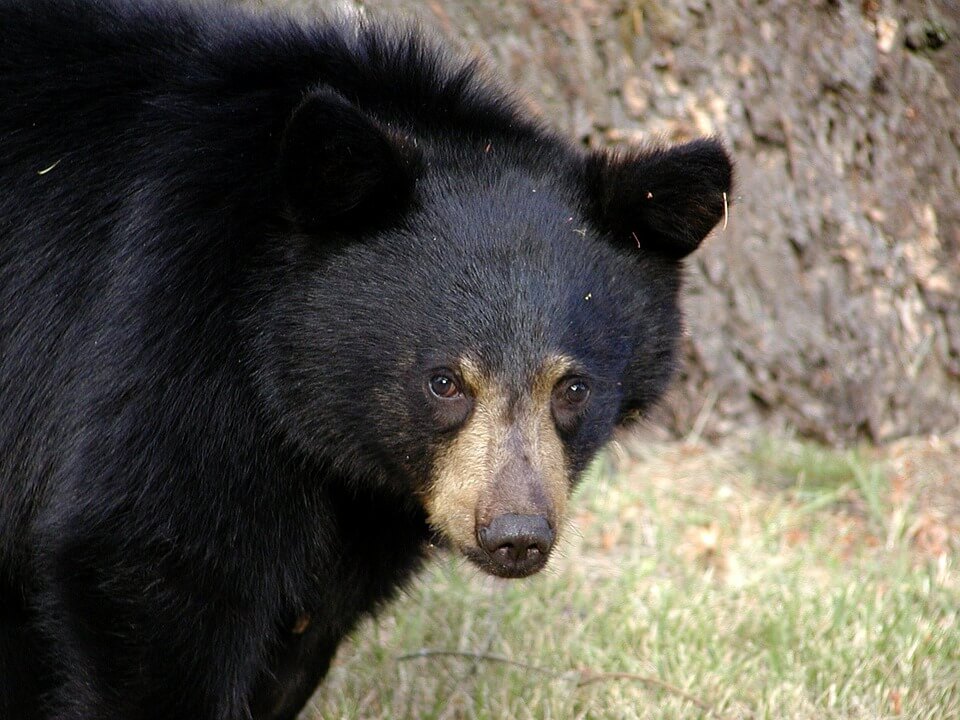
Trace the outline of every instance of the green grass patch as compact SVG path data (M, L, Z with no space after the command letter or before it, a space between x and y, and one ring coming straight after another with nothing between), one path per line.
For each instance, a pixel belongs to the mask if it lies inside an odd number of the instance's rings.
M960 718L960 574L957 567L957 529L944 520L947 539L939 545L919 544L917 528L937 515L916 495L892 492L892 467L878 451L839 452L801 443L763 439L740 449L634 445L605 455L591 469L573 505L574 518L558 554L543 573L522 582L487 578L459 559L444 556L377 620L367 622L345 646L304 718L765 718Z

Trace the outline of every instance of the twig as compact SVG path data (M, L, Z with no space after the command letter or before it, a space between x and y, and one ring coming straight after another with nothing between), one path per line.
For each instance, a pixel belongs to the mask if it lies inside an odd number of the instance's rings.
M687 444L697 444L700 440L702 434L707 422L710 417L719 394L717 389L713 389L707 397L696 418L692 428L685 441Z
M577 677L576 687L579 688L592 684L614 680L628 680L638 682L664 690L689 702L705 712L712 714L714 709L707 703L677 687L655 677L623 672L597 672L590 670L559 671L514 660L499 655L459 651L422 649L416 652L398 656L396 661L405 661L428 658L443 657L491 662L508 665L555 678Z
M631 673L621 672L603 672L595 673L591 671L584 670L580 671L581 679L577 682L577 687L582 687L590 684L612 680L631 680L659 688L677 696L687 701L708 713L712 713L713 709L709 704L693 696L681 689L658 678Z
M396 661L406 661L425 658L444 657L492 662L509 665L546 675L559 678L569 674L513 660L499 655L480 653L474 653L462 651L432 650L423 649L413 653L398 656Z

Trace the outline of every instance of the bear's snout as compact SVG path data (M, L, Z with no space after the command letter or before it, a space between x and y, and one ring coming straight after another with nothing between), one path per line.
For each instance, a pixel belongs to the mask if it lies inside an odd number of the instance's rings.
M546 517L541 515L508 514L497 515L488 525L478 527L477 535L478 543L486 555L493 571L498 575L514 578L528 576L540 570L545 564L553 545L555 534Z

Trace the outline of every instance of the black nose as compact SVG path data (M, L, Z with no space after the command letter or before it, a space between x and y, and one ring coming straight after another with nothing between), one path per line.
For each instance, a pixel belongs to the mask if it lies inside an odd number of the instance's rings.
M545 563L554 542L554 533L546 517L537 515L502 514L494 518L489 525L480 527L478 533L479 544L492 561L495 573L511 577L520 577L531 574L541 568Z

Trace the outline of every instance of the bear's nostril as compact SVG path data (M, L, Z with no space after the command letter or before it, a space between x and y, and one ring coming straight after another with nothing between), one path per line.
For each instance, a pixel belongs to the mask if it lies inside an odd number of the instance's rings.
M511 571L533 570L544 561L552 546L555 534L545 516L531 515L503 514L494 518L489 525L479 528L478 538L481 548L498 564Z

